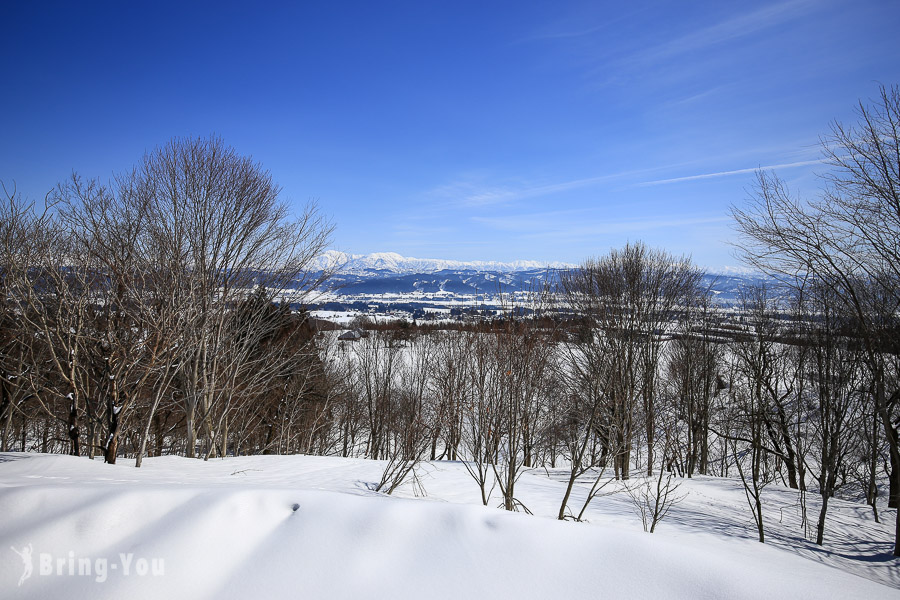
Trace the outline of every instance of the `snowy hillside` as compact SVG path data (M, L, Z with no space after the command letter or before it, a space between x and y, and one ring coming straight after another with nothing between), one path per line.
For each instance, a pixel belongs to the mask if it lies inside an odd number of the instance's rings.
M426 463L421 474L426 497L416 497L408 486L391 497L369 491L368 483L378 480L382 463L367 460L297 456L231 458L206 462L174 457L149 459L137 470L126 461L114 466L67 456L0 454L0 595L5 598L517 598L760 598L871 599L900 597L900 563L890 556L891 527L874 523L868 507L835 500L824 550L802 540L796 492L771 486L765 495L769 544L756 543L739 482L702 477L684 482L685 498L652 535L644 533L625 493L597 497L585 523L561 522L547 518L556 512L563 487L554 471L528 470L520 480L521 499L536 516L509 513L480 504L478 489L459 462ZM884 520L891 523L893 511L885 511Z

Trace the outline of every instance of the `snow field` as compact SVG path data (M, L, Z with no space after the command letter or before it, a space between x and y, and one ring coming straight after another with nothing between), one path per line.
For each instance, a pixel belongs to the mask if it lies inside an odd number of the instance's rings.
M478 488L459 463L444 462L424 464L420 479L428 496L415 499L411 485L391 497L370 492L366 484L378 479L383 464L378 461L302 456L262 456L203 461L172 457L146 459L141 470L124 461L114 466L67 456L0 454L0 595L4 598L453 598L480 597L520 599L574 597L629 598L900 598L900 563L895 559L874 560L868 543L890 547L891 522L875 525L865 507L836 500L824 551L804 546L788 501L795 492L773 486L767 492L771 543L756 543L739 482L708 477L685 482L686 497L652 535L644 533L625 493L598 497L589 512L590 524L553 521L562 493L559 473L531 470L519 480L520 497L536 516L505 512L479 503ZM66 562L71 554L76 559L109 559L107 579L97 582L97 573L69 576L64 563L62 573L41 574L40 555ZM24 561L10 549L33 544L34 573L19 586ZM138 575L135 565L141 560L163 559L164 573ZM122 557L133 557L126 576ZM586 490L580 483L572 503Z

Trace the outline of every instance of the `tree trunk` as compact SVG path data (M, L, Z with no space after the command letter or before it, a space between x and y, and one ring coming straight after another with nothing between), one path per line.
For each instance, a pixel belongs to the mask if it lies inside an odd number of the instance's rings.
M72 400L68 423L68 433L71 443L71 454L74 456L80 456L80 434L78 424L78 419L77 406L74 400Z
M105 462L109 464L115 464L116 462L118 442L118 434L113 434L107 446L105 454Z
M822 503L817 524L816 543L817 545L822 546L823 544L825 524L829 497L829 493L821 493Z

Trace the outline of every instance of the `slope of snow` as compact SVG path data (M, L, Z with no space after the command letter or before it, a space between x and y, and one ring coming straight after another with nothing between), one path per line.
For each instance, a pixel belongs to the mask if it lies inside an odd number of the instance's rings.
M336 268L343 273L362 273L372 271L384 271L401 274L420 273L429 273L445 270L465 270L510 272L551 268L567 268L574 265L558 262L543 263L538 261L522 260L510 262L482 261L457 261L449 260L405 257L393 252L363 254L349 254L329 249L316 259L313 264L314 269Z
M562 495L561 472L528 470L519 481L520 498L536 515L513 514L479 504L478 489L459 463L440 462L423 465L421 482L428 495L418 499L409 485L392 498L371 492L367 484L378 480L383 463L365 460L298 456L232 458L207 462L173 457L148 459L140 470L125 462L115 466L73 457L0 454L0 591L3 598L297 598L517 598L598 597L609 598L895 598L900 596L900 563L889 556L891 525L875 524L864 507L836 500L824 551L798 539L794 492L773 486L766 492L770 544L756 543L739 483L705 477L685 482L686 497L652 535L644 533L624 493L598 498L589 513L590 524L552 521ZM83 575L68 575L68 560L74 565L107 559L106 577L101 582L95 569ZM24 561L13 552L32 545L33 573L19 585ZM137 574L137 563L163 559L163 574ZM43 560L61 560L60 572L42 573Z

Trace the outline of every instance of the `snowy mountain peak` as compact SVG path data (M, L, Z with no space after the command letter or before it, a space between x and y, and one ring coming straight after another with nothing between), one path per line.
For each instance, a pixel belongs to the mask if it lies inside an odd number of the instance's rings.
M414 273L427 273L445 270L463 270L509 272L554 268L569 268L573 266L567 263L524 260L509 262L487 261L461 261L407 257L393 252L381 252L364 255L360 254L350 254L332 250L328 250L318 257L314 264L317 269L336 269L342 273L358 273L376 271L384 271L403 274Z

